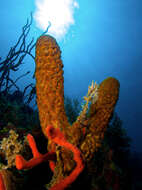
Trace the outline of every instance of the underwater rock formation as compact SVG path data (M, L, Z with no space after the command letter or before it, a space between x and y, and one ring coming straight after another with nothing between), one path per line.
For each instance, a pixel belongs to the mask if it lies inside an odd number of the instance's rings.
M56 159L49 159L45 156L38 153L38 159L40 164L41 161L50 160L50 167L53 172L53 177L48 187L49 189L54 190L62 190L68 187L78 176L82 171L84 167L91 161L95 154L95 153L101 145L105 132L114 110L115 105L118 99L119 93L119 83L117 79L110 77L106 79L98 86L96 91L96 86L92 85L92 90L94 90L93 96L90 100L91 100L91 104L86 113L85 117L80 114L77 120L71 125L68 121L65 111L64 106L64 87L63 70L63 66L61 58L61 52L59 47L55 39L49 35L45 35L40 37L37 41L36 46L36 73L35 71L36 80L37 102L41 127L44 134L48 140L48 148L49 156L51 152L52 153L56 153ZM17 160L17 168L20 169L18 165L23 164L22 168L24 169L24 163L26 163L25 166L33 166L38 164L37 160L33 158L32 162L30 160L27 164L22 156L17 155L16 162ZM31 150L33 146L36 147L34 140L32 140L32 146L30 142ZM33 149L37 152L37 148ZM83 109L86 109L85 105ZM33 150L33 155L35 154ZM90 97L86 97L86 99ZM32 163L31 165L28 163Z

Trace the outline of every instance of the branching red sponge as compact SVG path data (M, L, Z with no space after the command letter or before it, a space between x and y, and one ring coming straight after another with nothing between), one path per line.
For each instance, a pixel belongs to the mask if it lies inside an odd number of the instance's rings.
M46 128L46 132L49 139L53 142L60 146L64 147L73 152L74 156L73 159L74 159L76 163L76 167L75 168L71 173L71 174L64 179L61 180L56 184L52 187L51 186L50 190L63 190L69 186L73 181L75 181L78 176L82 171L84 168L83 160L82 159L80 150L72 144L67 141L64 135L60 130L59 128L55 128L51 126L49 126ZM33 154L33 158L28 161L25 160L21 155L17 155L16 158L16 167L18 170L25 169L29 169L41 163L41 162L50 160L51 161L55 161L56 159L56 153L54 152L50 152L43 155L44 154L39 153L38 149L37 148L36 143L32 135L28 134L27 138L31 149ZM3 187L2 179L0 184ZM52 168L53 171L55 166L55 164ZM1 190L5 190L4 188Z
M74 155L73 159L74 159L76 163L76 167L75 168L71 173L71 174L64 179L63 179L58 183L54 185L54 186L49 189L52 190L63 190L68 187L71 183L75 181L78 176L82 171L84 168L83 160L82 159L80 150L72 144L67 141L64 135L60 130L59 128L55 128L51 126L49 126L46 128L46 132L49 139L58 145L62 146L63 147L67 148L67 149L72 151Z
M29 169L41 163L42 162L50 160L54 160L55 162L56 158L56 153L54 152L49 152L43 155L44 154L39 153L38 149L37 148L36 143L32 135L28 134L27 137L29 144L30 147L32 151L33 157L33 158L28 161L27 161L22 157L24 156L18 155L16 157L16 167L18 170L25 169Z
M0 190L6 190L6 189L3 178L1 172L0 174Z
M12 172L7 169L0 169L0 190L16 190L17 185L15 183L15 179L17 183L17 178L14 176Z

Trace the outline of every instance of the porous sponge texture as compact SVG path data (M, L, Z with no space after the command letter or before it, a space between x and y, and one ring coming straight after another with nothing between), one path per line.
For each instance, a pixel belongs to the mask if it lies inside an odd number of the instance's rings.
M100 85L98 91L98 99L95 104L92 104L90 108L90 115L87 120L86 122L88 127L88 133L86 136L86 137L81 145L81 149L83 153L84 157L84 159L89 161L92 157L94 152L98 150L98 149L101 145L101 143L104 137L104 134L111 118L117 101L119 96L119 89L120 85L118 80L112 77L109 77L103 81Z
M118 99L119 93L119 89L120 85L118 80L112 77L109 77L102 82L99 86L97 90L97 100L91 104L87 117L83 120L76 120L71 127L68 122L64 107L64 85L63 70L63 66L61 58L61 52L59 47L55 39L49 35L45 35L40 37L37 41L36 46L36 69L35 74L36 80L37 102L39 113L40 123L44 134L47 138L46 129L47 126L52 126L55 128L59 128L63 133L68 141L69 142L77 147L81 150L84 162L90 162L93 157L95 152L100 147L107 127L114 110L115 105ZM56 175L57 182L60 177L62 172L62 176L66 176L70 172L71 172L75 165L74 160L70 158L72 158L72 153L64 148L59 149L61 150L56 150L55 144L48 138L48 151L56 151L57 155L59 155L56 165L57 171Z
M63 66L61 58L61 52L59 47L55 39L49 35L45 35L40 37L37 41L36 46L36 56L35 60L36 64L36 69L35 73L36 81L37 105L38 106L40 122L44 135L46 136L46 134L45 130L48 125L54 125L52 126L61 128L68 124L67 119L64 108L64 87L63 70Z
M119 93L119 89L120 85L117 79L110 77L104 80L97 88L97 97L96 101L91 102L87 115L83 119L81 115L78 117L82 119L78 119L71 126L68 122L64 107L64 85L63 70L63 66L61 58L61 52L59 47L56 41L53 37L49 35L45 35L40 37L37 41L36 46L36 69L35 73L36 81L37 105L38 106L40 122L42 130L45 136L48 137L46 130L47 127L52 126L59 129L63 134L69 143L78 148L82 154L81 155L84 163L90 163L93 157L94 157L95 153L101 145L101 143L104 137L104 134L108 125L114 110L115 105L118 99ZM61 179L61 175L64 178L70 174L74 169L76 165L73 155L72 151L71 151L65 147L59 147L55 145L52 138L48 138L48 151L56 151L57 158L55 170L54 175L51 182L51 187L58 183ZM63 139L61 136L61 142Z

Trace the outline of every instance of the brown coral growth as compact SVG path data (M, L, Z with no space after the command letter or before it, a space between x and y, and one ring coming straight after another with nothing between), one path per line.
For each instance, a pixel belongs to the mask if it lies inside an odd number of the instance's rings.
M19 142L18 139L18 135L14 130L10 130L9 133L9 137L7 138L3 138L0 144L0 148L5 155L7 161L7 165L5 166L4 164L2 167L3 169L10 168L14 166L15 166L15 159L16 155L22 152L23 148L22 142Z

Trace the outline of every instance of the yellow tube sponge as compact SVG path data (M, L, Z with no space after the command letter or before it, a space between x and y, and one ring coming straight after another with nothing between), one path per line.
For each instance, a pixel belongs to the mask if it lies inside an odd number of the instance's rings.
M104 134L109 123L111 117L113 113L115 105L118 99L119 93L119 83L117 79L110 77L106 79L99 85L93 82L89 88L86 96L84 99L86 103L82 111L75 122L70 126L65 113L64 104L64 85L63 70L63 66L61 58L61 52L59 47L55 39L49 35L45 35L40 37L37 41L36 46L36 69L35 73L36 81L37 105L38 106L40 122L43 133L47 138L46 129L48 126L52 126L55 128L59 128L64 135L67 140L67 142L76 147L80 150L82 159L84 163L90 162L95 153L101 145L101 143L104 137ZM56 152L57 160L55 166L54 174L53 178L51 182L51 186L52 186L72 173L76 165L72 151L64 147L60 147L55 145L55 143L48 139L48 151L52 151Z
M115 105L118 99L119 93L119 89L120 85L117 79L110 77L106 79L99 85L98 92L98 98L95 104L92 104L90 108L90 112L88 117L84 124L87 128L87 134L81 145L81 149L84 155L85 160L89 160L88 161L92 158L93 154L101 145L101 141L103 140L104 136L104 134L108 125L114 110Z
M35 58L36 66L35 76L36 78L36 86L37 100L37 104L39 112L40 123L44 134L46 136L45 128L49 125L54 125L52 126L62 128L66 125L68 125L67 116L66 118L64 107L64 87L63 70L63 66L61 58L61 52L59 47L54 38L49 35L45 35L40 37L37 41L36 46L36 60Z

